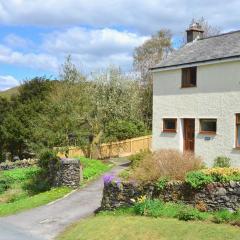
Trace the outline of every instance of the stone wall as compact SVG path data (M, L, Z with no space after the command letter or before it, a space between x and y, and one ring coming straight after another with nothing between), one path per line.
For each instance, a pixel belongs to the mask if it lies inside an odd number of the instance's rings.
M101 207L105 210L112 210L121 206L131 206L140 196L145 196L151 199L160 199L166 202L182 202L186 204L189 204L203 211L212 211L222 209L226 209L234 211L240 208L240 182L233 182L221 184L222 183L216 183L210 184L203 188L196 190L191 188L191 186L181 182L174 182L168 183L166 187L162 190L160 190L155 186L150 184L142 185L138 185L134 183L127 182L119 183L112 182L110 183L105 183L104 187L102 203Z
M54 184L56 186L67 186L73 188L77 188L79 187L82 174L82 168L79 160L75 159L61 159L59 168L58 169L55 174L56 174Z
M0 163L0 170L8 170L18 168L23 168L33 166L37 164L37 160L35 159L22 159L24 160L20 160L13 162L8 161Z

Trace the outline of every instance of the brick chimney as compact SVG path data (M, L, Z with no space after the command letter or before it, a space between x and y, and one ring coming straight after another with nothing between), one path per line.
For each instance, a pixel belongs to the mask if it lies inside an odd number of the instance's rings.
M190 25L189 29L186 30L187 34L187 42L190 43L188 42L193 42L194 40L203 38L203 36L204 30L203 30L201 25L199 23L195 22L194 23Z

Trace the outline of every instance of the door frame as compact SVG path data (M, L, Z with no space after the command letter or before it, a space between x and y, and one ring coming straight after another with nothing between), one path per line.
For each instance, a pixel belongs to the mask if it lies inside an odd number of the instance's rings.
M195 135L196 123L195 118L183 118L183 152L188 152L186 151L190 152L189 151L194 153L195 151ZM187 127L186 121L193 121L194 125L193 134L193 149L189 150L186 150L186 125Z

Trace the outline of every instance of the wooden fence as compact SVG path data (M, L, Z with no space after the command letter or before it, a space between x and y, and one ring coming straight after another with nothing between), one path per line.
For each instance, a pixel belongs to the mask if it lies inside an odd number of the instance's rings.
M126 140L118 142L115 142L102 144L98 147L94 148L93 154L93 158L103 159L107 158L116 157L122 157L129 156L133 154L135 154L143 150L150 150L151 148L152 141L152 137L150 134L149 136L145 136ZM84 156L84 152L80 149L76 147L72 147L69 151L69 157ZM60 154L59 155L60 157L64 157L64 155Z

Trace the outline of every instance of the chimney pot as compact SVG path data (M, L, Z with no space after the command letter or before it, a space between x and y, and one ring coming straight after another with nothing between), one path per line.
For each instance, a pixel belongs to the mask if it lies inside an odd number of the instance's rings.
M203 38L203 36L204 30L203 30L201 25L199 23L195 22L194 22L190 25L189 29L186 30L187 34L187 42L190 43L188 42L193 42L194 40Z

